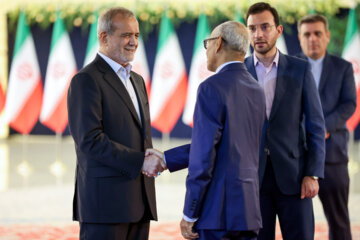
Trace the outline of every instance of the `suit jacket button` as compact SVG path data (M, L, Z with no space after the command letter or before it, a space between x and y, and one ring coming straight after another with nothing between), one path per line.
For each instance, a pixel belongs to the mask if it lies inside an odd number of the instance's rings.
M268 155L270 155L270 150L268 148L264 148L264 152Z

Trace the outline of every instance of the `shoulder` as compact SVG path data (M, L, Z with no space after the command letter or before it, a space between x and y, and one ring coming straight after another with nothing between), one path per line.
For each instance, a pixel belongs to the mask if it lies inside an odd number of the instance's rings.
M327 54L327 56L331 62L333 62L334 65L336 65L336 67L343 67L347 68L351 66L351 63L348 61L342 58L331 54Z
M137 73L133 71L131 71L131 73L130 73L132 78L133 78L134 81L144 81L142 76Z
M96 84L97 79L99 79L100 73L97 68L94 62L91 63L87 65L74 75L70 83L70 87L74 87L77 86L82 87L86 87L92 84Z
M282 58L286 60L289 64L294 65L307 66L308 64L307 60L303 58L297 57L299 56L292 56L284 54L282 54L280 55L280 59Z

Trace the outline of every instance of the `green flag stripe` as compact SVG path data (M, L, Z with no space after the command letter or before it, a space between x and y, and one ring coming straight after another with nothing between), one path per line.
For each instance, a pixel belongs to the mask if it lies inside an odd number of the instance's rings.
M54 48L61 37L64 33L65 32L65 28L63 20L62 20L60 15L60 11L57 11L57 15L56 20L54 24L52 35L51 43L50 54Z
M235 13L234 20L239 22L245 25L245 22L239 11L238 11Z
M166 11L164 11L161 21L160 28L159 38L158 47L157 51L160 52L163 47L170 36L170 35L174 33L174 30L172 24L170 20L166 15Z
M352 38L356 32L357 30L357 24L356 20L355 9L350 9L349 13L347 26L345 38L345 46L349 44Z
M199 17L198 21L196 34L193 53L195 53L199 47L202 47L203 40L210 35L210 30L206 15L205 14L201 14Z
M26 39L29 35L30 34L30 30L27 24L26 20L26 16L24 12L21 12L19 17L16 35L13 57L15 57L20 50Z
M89 34L88 42L87 47L86 53L88 54L96 43L97 41L97 32L98 16L98 12L95 12L95 15L96 19L94 23L92 23Z

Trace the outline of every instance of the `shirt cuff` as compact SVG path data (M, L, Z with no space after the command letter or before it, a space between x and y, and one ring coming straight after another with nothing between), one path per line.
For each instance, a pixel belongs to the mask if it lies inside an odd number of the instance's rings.
M188 222L195 222L199 219L197 218L190 218L185 215L183 215L184 220Z

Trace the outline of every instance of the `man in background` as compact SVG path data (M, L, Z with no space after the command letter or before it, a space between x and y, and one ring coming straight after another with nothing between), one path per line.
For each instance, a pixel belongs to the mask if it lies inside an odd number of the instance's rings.
M148 175L154 175L158 172L163 170L161 159L153 155L149 156L144 160L146 148L152 148L150 121L148 105L148 99L144 82L142 77L131 70L131 63L138 45L139 25L133 13L125 8L113 8L106 11L99 19L98 25L99 51L94 61L81 70L71 81L68 94L68 111L70 131L74 139L77 157L75 192L73 206L73 219L80 222L80 240L148 240L150 220L157 220L154 182L154 178L143 176L142 172Z
M351 63L328 53L326 49L330 40L330 33L327 20L324 16L317 14L305 16L298 21L298 35L303 54L299 55L311 64L311 70L315 80L317 89L320 95L325 122L326 130L326 147L325 170L325 178L319 182L320 188L319 195L329 226L329 232L330 240L351 240L351 231L348 208L349 184L348 161L347 145L349 138L349 134L346 126L346 122L354 112L356 107L356 94L353 70Z
M275 239L275 232L276 216L278 216L283 238L287 240L297 239L302 240L314 240L314 220L312 198L317 195L319 187L317 178L323 178L324 172L325 144L324 139L325 133L323 116L319 96L308 64L304 60L282 54L276 47L276 41L281 36L283 29L279 22L279 17L275 8L264 2L254 3L248 10L246 17L247 27L250 34L251 44L254 49L254 54L245 59L245 63L252 76L257 79L264 90L266 99L266 120L264 124L259 168L260 188L260 202L263 227L260 231L258 239ZM305 132L302 124L305 117Z

